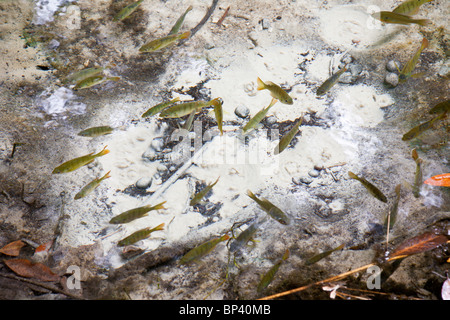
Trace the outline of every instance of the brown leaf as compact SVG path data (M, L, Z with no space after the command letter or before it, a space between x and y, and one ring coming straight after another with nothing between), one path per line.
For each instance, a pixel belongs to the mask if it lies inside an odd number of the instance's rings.
M34 263L26 259L21 259L17 258L13 259L4 260L4 263L13 271L17 274L23 277L32 278L38 279L44 281L59 281L60 277L52 272L49 268L41 263Z
M390 254L390 258L406 255L410 255L419 253L431 250L447 242L448 240L447 236L440 234L436 234L432 232L426 232L418 236L408 239L403 242Z
M11 256L18 256L21 248L26 244L20 240L16 240L18 241L14 241L6 245L2 248L0 249L0 253Z

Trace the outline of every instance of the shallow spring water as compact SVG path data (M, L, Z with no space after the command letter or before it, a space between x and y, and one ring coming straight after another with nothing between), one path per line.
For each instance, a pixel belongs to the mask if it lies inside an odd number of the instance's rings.
M47 263L61 274L72 264L81 268L85 294L110 297L115 287L135 298L152 299L257 298L332 276L372 261L386 236L381 226L395 199L395 185L402 184L397 221L390 235L392 246L412 234L419 233L437 220L449 217L448 190L424 185L416 199L411 190L416 166L410 151L416 147L423 162L423 178L448 171L448 119L411 141L402 141L402 135L414 126L431 118L427 113L431 107L448 98L448 75L446 17L447 3L435 0L423 6L419 14L432 20L431 26L378 24L368 15L375 7L388 10L395 7L396 1L343 4L338 1L280 1L263 6L260 0L241 3L219 3L205 25L187 43L152 54L141 54L136 50L150 39L165 35L184 9L174 1L143 2L130 18L118 23L111 20L126 1L2 2L6 25L2 30L2 108L0 218L4 225L0 245L16 240L17 236L39 243L54 240L53 252ZM266 219L254 236L255 242L235 255L236 264L230 264L226 243L221 243L197 265L178 266L180 256L198 244L225 233L237 235L255 221L268 215L246 195L248 189L278 205L291 219L289 226L282 225L273 219ZM162 119L157 116L142 120L141 114L156 103L176 97L185 100L223 98L224 135L220 137L212 108L199 113L188 136L177 131L184 121ZM437 263L434 271L428 268L429 261L443 261L431 254L417 258L418 269L407 263L390 278L392 293L424 296L414 291L417 286L436 298L437 276L430 276L431 271L442 274L448 264ZM244 137L240 130L254 114L271 103L270 93L257 90L256 77L281 85L293 97L294 105L275 104L257 130ZM393 86L385 83L388 62L394 60L403 65L414 53L424 36L432 43L421 55L416 69L427 75ZM63 79L74 71L93 66L108 67L104 73L122 78L77 92ZM52 176L52 169L67 160L102 149L106 145L111 153L72 173ZM128 209L166 201L165 208L124 226L109 225L110 218ZM166 228L123 252L116 242L134 231L164 223ZM135 270L146 269L145 276L131 272L123 277L136 280L109 282L94 290L89 281L106 278L129 263ZM256 292L260 276L280 259L287 248L291 253L265 292ZM203 18L211 1L194 0L185 20L183 30L191 29ZM290 147L277 156L272 153L279 140L302 115L304 120ZM382 203L368 193L360 183L348 177L348 170L367 178L384 192L389 202ZM319 85L346 63L349 69L324 97L315 95ZM72 198L85 184L109 171L111 175L91 195L78 201ZM94 138L79 137L79 130L106 124L116 129L112 134ZM188 206L192 194L221 177L202 205ZM304 266L306 258L345 243L344 249L311 266ZM317 290L297 298L328 299L328 294ZM165 257L154 266L144 264L153 251ZM230 10L220 27L217 23L230 5ZM11 158L13 144L22 143ZM249 113L244 118L236 109Z

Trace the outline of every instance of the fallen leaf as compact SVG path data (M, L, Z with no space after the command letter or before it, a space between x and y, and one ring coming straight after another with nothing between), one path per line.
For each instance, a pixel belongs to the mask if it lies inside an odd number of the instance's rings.
M436 234L432 232L426 232L422 234L412 238L408 239L403 242L398 246L393 251L390 255L390 258L406 255L410 255L419 253L431 250L447 242L448 240L447 236L440 234Z
M13 259L4 260L4 263L14 272L18 275L29 278L33 278L38 279L44 281L59 281L60 277L51 271L51 269L41 263L34 263L26 259L21 259L17 258Z
M450 173L443 173L445 174L436 175L429 178L424 181L424 183L429 185L438 186L450 187Z
M18 256L21 248L26 244L20 240L16 240L18 241L14 241L6 245L2 248L0 249L0 253L11 256Z
M49 242L39 245L35 250L35 253L45 252L49 252L48 251L51 247L53 243L53 241L49 241Z

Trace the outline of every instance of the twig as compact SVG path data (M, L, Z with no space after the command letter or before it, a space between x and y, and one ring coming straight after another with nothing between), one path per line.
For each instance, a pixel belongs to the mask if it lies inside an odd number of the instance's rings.
M230 7L230 5L225 11L221 18L216 22L217 26L221 26L224 20L228 14Z
M330 278L313 283L297 288L276 294L269 296L264 297L259 299L260 300L268 300L277 298L294 293L299 292L314 286L336 281L337 281L357 272L363 271L371 267L376 265L376 263L371 263L350 271L334 276ZM403 255L401 256L396 256L389 259L387 260L390 261L396 260L399 259L404 258L408 255Z
M81 300L85 300L85 298L81 296L74 294L71 293L58 288L50 284L47 284L43 283L33 280L19 277L12 275L0 273L0 276L18 281L24 282L27 283L41 287L51 291L66 295L67 296L74 299Z
M203 26L208 20L211 16L215 9L219 0L213 0L212 3L211 7L209 8L207 12L203 18L194 28L190 30L191 33L189 38L193 37L195 33L197 33ZM184 42L188 40L189 39L184 39L180 41L178 45L182 45Z

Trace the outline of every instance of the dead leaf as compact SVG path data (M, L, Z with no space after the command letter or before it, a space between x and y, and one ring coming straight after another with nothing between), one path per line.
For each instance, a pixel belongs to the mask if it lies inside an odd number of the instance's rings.
M406 255L406 256L423 252L431 250L447 242L448 240L447 236L440 234L436 234L432 232L426 232L418 236L408 239L403 242L390 254L390 258Z
M450 187L450 173L443 173L445 174L436 175L429 178L424 181L424 183L429 185L438 186Z
M14 272L18 275L28 278L33 278L38 279L44 281L59 281L60 277L51 271L51 269L41 263L34 263L26 259L21 259L17 258L13 259L4 260L4 263Z
M0 249L0 253L11 256L18 256L20 252L20 249L26 244L20 240L16 240L18 241L14 241L4 246L4 247Z

